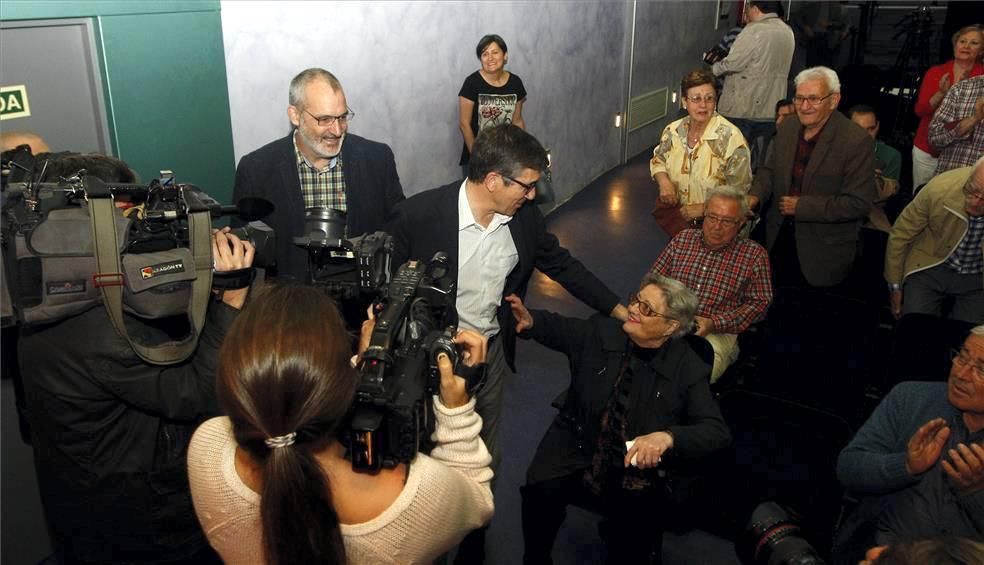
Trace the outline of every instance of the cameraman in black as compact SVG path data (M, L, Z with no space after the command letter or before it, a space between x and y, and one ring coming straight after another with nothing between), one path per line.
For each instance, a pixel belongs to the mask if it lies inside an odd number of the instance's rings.
M247 299L248 287L215 293L195 352L185 361L165 367L144 362L115 330L104 306L98 305L78 315L44 326L21 329L19 356L30 413L35 461L42 501L60 563L218 563L196 520L188 487L185 460L188 442L198 422L218 412L214 383L218 349L226 331ZM109 183L134 180L122 161L102 155L84 155L52 160L47 164L45 182L74 175L80 168ZM216 273L251 268L254 250L249 242L241 241L226 228L212 231L212 254ZM186 336L187 322L180 316L151 320L125 314L125 325L132 338L145 345L152 346Z

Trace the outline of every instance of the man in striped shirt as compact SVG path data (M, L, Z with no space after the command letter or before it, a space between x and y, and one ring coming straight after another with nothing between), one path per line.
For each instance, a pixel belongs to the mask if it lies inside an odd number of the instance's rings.
M771 275L768 254L760 244L737 236L746 221L748 206L745 194L731 187L719 187L711 190L705 204L703 228L684 230L672 239L659 256L651 270L682 282L697 295L699 301L695 332L711 343L715 355L711 379L715 382L738 357L737 335L754 323L764 318L772 299Z

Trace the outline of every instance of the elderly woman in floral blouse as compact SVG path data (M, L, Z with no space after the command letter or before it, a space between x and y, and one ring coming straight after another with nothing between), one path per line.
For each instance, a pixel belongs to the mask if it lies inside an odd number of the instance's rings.
M654 215L671 238L689 224L695 224L702 218L705 195L710 188L725 185L748 193L752 178L749 147L738 128L716 112L715 76L708 70L701 69L688 73L680 83L684 106L688 115L669 124L663 131L660 143L655 149L650 164L651 176L660 188Z

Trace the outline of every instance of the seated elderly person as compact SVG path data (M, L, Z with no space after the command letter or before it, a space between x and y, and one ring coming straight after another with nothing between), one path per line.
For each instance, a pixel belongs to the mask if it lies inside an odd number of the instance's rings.
M652 554L659 563L662 529L667 517L668 485L673 482L674 495L683 495L684 468L695 459L706 456L728 445L731 437L708 387L708 366L683 337L690 332L697 306L697 297L679 282L650 272L630 300L628 320L624 322L602 316L578 320L543 311L528 311L516 295L507 297L517 322L517 331L567 355L572 370L571 384L560 412L541 441L527 474L527 484L521 489L525 563L551 563L551 548L565 517L565 507L572 503L603 514L612 524L608 555L611 563L646 563Z
M948 382L907 382L897 385L882 401L839 457L836 474L843 485L858 494L872 495L859 510L872 517L874 523L868 545L883 545L902 540L951 535L980 539L984 532L984 326L974 327L959 351L955 351Z
M713 187L727 185L748 193L752 177L749 146L736 126L716 112L715 77L708 69L689 72L680 83L684 106L688 115L669 124L664 130L650 162L651 177L659 188L659 197L653 213L660 225L670 237L702 217L707 190Z
M898 318L905 314L918 313L943 316L945 299L954 301L947 317L977 324L984 323L984 293L982 245L984 241L984 157L980 157L974 166L951 170L934 177L902 212L891 229L886 250L885 275L889 288L892 313Z
M652 271L680 281L695 293L699 299L696 334L705 337L713 347L714 357L711 379L714 383L738 357L737 334L747 330L751 324L763 319L772 300L771 276L768 253L760 244L738 235L745 223L748 211L748 204L744 193L729 187L718 187L710 190L705 204L704 219L701 229L687 229L676 235L663 250L652 266Z

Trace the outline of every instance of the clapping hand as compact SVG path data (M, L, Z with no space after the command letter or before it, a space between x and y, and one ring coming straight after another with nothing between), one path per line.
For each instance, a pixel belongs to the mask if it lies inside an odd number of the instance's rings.
M972 443L968 446L962 443L954 449L948 450L949 459L942 462L943 469L948 477L962 492L974 492L984 487L984 447L977 443Z
M919 475L930 469L939 459L951 431L944 418L936 418L921 426L910 439L907 446L906 468L910 475Z

